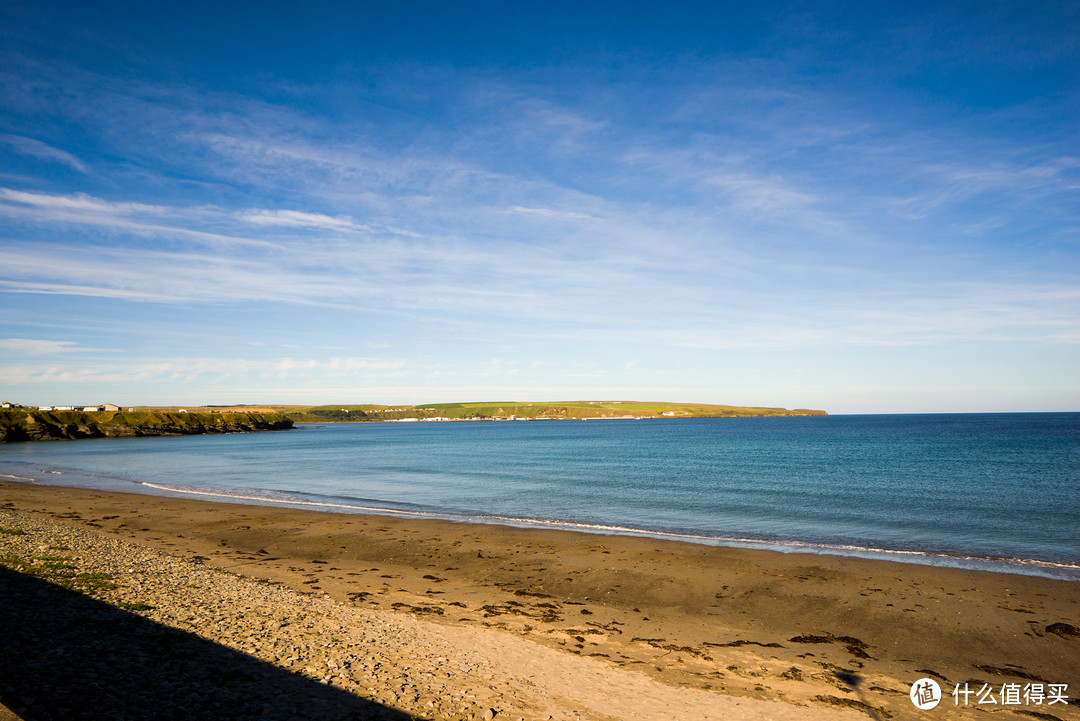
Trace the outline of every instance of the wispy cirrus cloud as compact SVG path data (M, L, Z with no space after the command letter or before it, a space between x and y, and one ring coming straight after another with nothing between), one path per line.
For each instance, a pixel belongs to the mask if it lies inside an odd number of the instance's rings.
M93 362L82 360L66 363L59 362L29 365L21 364L0 365L0 372L8 382L41 385L55 384L140 383L151 381L220 382L240 377L268 379L306 378L314 374L334 379L348 378L365 379L398 377L408 365L405 360L354 357L253 359L247 358L192 358L134 359L119 370L113 361Z
M22 355L49 355L93 350L81 346L73 341L64 341L17 338L0 338L0 352Z
M267 210L250 210L239 212L238 217L243 221L257 225L330 230L354 231L371 230L368 226L356 223L351 217L343 215L337 216L291 210Z
M21 191L8 188L0 188L0 199L24 206L43 209L116 216L125 216L137 214L160 214L168 210L163 206L125 202L109 202L83 193L65 194L51 194Z
M74 155L64 150L55 147L36 139L17 135L6 134L0 136L0 143L20 154L62 164L82 173L89 172L84 162Z
M237 246L274 247L272 242L246 236L240 233L221 233L208 229L233 220L233 214L212 206L180 207L121 201L110 201L83 193L63 194L49 194L0 188L0 215L39 224L57 224L103 228L114 232L152 238L156 241L178 238L214 246Z
M1066 156L1042 161L981 162L975 159L952 163L926 163L910 170L910 175L919 179L922 192L909 196L896 196L889 201L890 212L907 219L920 220L936 213L941 214L954 207L982 198L992 198L998 220L996 227L1004 227L1017 212L1005 213L1007 207L1018 207L1040 199L1045 207L1066 213L1080 194L1080 171L1074 158Z
M596 217L587 213L549 208L540 208L517 206L512 206L506 211L512 213L537 216L560 220L596 220Z

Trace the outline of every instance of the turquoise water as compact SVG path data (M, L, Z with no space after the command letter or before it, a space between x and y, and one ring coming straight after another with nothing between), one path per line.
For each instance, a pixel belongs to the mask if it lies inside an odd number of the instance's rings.
M174 495L179 493L251 503L279 503L346 512L387 512L528 525L546 524L599 532L636 532L697 542L847 554L956 565L989 564L1009 570L1080 578L1080 414L855 415L799 418L677 419L626 421L336 424L272 433L17 444L0 447L0 473L43 482Z

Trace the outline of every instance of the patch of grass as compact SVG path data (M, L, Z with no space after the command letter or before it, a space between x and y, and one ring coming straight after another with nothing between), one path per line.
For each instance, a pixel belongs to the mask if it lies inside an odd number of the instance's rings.
M141 602L133 602L131 603L121 602L116 605L124 610L133 611L147 611L152 609L154 607Z
M26 533L23 529L13 528L0 527L0 535L12 535L17 536L26 535Z
M65 588L78 588L88 591L99 591L112 590L117 587L109 574L97 572L77 574L75 566L68 563L66 558L58 556L44 556L27 559L12 555L0 556L0 565L22 573L49 581Z
M76 586L80 586L87 590L112 590L118 587L112 582L112 578L109 574L98 572L92 573L83 573L75 575L70 581L71 585Z
M30 567L32 564L14 555L5 555L0 557L0 565L22 572L26 572L26 568Z

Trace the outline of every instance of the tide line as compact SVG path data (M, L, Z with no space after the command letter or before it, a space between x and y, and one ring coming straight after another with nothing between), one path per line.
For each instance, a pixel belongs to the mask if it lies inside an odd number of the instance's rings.
M1080 572L1080 565L1060 562L1006 557L981 556L839 544L816 543L794 540L775 540L661 531L624 526L535 518L480 514L460 514L398 509L379 506L304 500L286 493L268 492L262 494L218 489L209 490L139 481L139 485L168 492L217 498L252 501L261 503L332 509L407 517L519 525L527 527L554 528L604 534L620 534L699 543L795 552L799 551L840 554L870 554L880 557L903 557L923 559L928 562L966 562L999 566L1018 566Z

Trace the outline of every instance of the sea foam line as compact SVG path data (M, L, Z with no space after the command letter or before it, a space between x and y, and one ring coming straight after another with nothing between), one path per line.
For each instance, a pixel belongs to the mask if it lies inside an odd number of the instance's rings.
M30 477L26 477L8 474L0 474L0 477L27 481L36 482L36 479Z
M827 544L793 540L776 540L668 532L628 527L542 519L520 518L501 516L483 516L481 518L504 522L616 533L621 533L665 539L675 539L722 544L735 544L774 548L797 548L815 551L840 551L905 556L962 561L1019 564L1076 570L1080 571L1080 565L1032 559L940 553L915 550L904 550L842 544Z
M210 491L181 487L177 487L141 481L137 484L160 490L178 493L244 500L249 500L267 503L276 503L317 507L334 508L409 516L418 516L434 518L449 518L449 514L441 514L430 512L401 510L381 507L309 501L298 499L282 494L287 497L276 497L268 495L253 495L229 492L218 490Z

